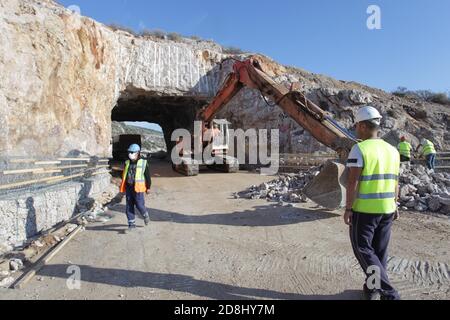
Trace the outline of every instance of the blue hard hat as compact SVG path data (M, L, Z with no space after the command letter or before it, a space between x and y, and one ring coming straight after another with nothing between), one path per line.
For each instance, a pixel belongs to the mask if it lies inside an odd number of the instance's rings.
M134 144L130 146L128 150L128 152L136 153L141 151L141 149L139 145L135 144Z

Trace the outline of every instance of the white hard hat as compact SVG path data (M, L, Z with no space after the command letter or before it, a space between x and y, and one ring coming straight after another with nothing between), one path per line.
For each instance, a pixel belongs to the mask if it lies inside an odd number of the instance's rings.
M381 123L382 116L381 115L378 110L371 106L367 106L362 108L357 112L356 117L356 123L362 122L365 121L373 120L379 124Z

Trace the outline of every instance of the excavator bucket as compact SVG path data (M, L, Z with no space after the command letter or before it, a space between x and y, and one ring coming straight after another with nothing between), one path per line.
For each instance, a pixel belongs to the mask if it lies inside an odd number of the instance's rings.
M345 165L337 161L328 161L322 170L305 188L303 192L307 197L316 203L326 208L334 210L345 206L346 196L346 189L348 176L348 172Z

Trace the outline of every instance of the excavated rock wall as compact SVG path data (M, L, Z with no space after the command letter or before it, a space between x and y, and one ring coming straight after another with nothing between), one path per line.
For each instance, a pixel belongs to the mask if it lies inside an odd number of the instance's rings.
M221 48L211 42L197 41L177 42L139 38L122 31L115 32L100 23L69 11L51 1L39 1L9 0L0 2L0 94L0 154L12 156L65 156L77 151L97 156L110 156L111 112L124 92L144 91L159 96L183 96L196 97L212 96L219 80L215 77L216 73L207 74L221 59Z
M94 201L100 197L110 184L110 178L109 174L104 174L79 182L72 182L43 190L43 191L31 193L20 193L0 198L0 255L3 247L21 245L23 242L41 232L49 229L61 222L68 220L79 212L80 203Z

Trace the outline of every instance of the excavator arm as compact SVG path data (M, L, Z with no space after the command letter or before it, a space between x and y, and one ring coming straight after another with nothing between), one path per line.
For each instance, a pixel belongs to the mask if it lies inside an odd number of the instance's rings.
M198 116L199 120L210 122L216 115L242 88L247 87L259 90L263 96L270 99L295 121L312 135L317 140L326 146L334 150L339 154L341 159L346 159L351 148L356 142L356 138L344 128L333 120L318 106L309 100L301 92L287 88L274 82L262 69L261 65L258 60L253 57L245 61L236 61L233 66L233 72L230 73L223 86L209 105L202 109Z
M263 70L259 61L253 57L245 61L236 61L233 66L233 72L229 74L224 84L210 104L201 110L198 116L199 120L209 122L213 120L216 115L242 88L247 87L259 90L265 99L268 98L279 107L317 140L326 146L336 151L339 155L340 161L332 161L326 164L320 174L302 191L306 196L320 205L328 208L335 209L345 205L347 171L344 164L352 147L357 143L357 139L346 129L329 117L325 111L311 101L307 99L305 95L297 90L293 90L293 86L289 89L274 82Z

